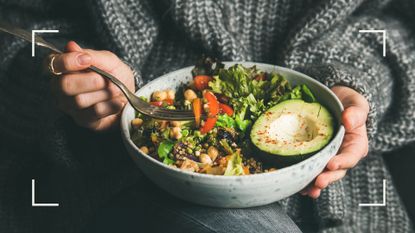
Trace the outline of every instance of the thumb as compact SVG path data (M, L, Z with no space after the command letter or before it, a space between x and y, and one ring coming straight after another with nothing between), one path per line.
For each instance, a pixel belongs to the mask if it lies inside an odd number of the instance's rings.
M65 51L70 52L81 52L84 50L74 41L69 41L66 46L65 49Z
M345 109L342 114L342 122L345 127L347 131L350 131L360 127L366 124L367 116L368 112L363 109L362 107L358 106L350 106Z
M362 126L366 123L368 112L369 114L369 106L368 102L365 97L360 94L356 91L348 87L344 86L336 86L332 88L333 91L338 97L342 103L345 109L342 114L342 122L345 127L348 131L355 129Z

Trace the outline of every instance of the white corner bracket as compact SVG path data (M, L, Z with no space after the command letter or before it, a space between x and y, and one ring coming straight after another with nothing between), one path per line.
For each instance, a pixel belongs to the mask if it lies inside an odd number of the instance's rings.
M383 57L386 57L386 43L387 31L385 30L359 30L360 33L382 33L383 35Z
M60 31L58 30L32 30L32 57L35 57L35 34L38 33L57 33Z
M59 207L59 203L35 203L35 179L32 179L32 207Z
M381 203L361 203L360 202L359 207L368 207L373 206L382 207L386 206L386 179L383 179L383 202Z

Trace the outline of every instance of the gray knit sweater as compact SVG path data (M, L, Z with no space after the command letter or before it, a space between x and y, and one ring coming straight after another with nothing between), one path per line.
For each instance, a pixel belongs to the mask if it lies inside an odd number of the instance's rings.
M313 216L305 216L302 206L309 199L296 195L281 202L289 215L300 225L311 218L321 232L411 232L411 224L382 158L382 153L413 142L415 138L415 29L414 19L415 2L411 0L290 0L178 0L172 1L132 0L51 1L45 0L0 0L0 19L31 29L60 29L59 35L44 35L50 40L62 45L69 39L74 39L89 47L111 50L134 66L144 79L137 79L138 86L166 72L190 65L203 53L219 57L224 60L255 61L281 65L300 70L330 86L340 84L352 87L368 99L371 107L368 123L371 150L368 156L349 172L346 177L323 191L321 197L312 203ZM137 173L118 140L106 143L114 138L111 133L98 135L76 126L71 120L54 109L46 78L40 66L45 53L38 49L36 58L30 57L30 46L20 40L0 34L0 232L76 232L95 209L122 189L136 182ZM33 177L39 179L38 197L49 201L60 200L61 209L35 209L30 207L30 181ZM385 207L359 207L358 203L377 203L382 201L382 179L387 179L387 203ZM358 33L363 29L387 30L386 58L382 56L382 34ZM52 194L46 190L51 187L56 191Z

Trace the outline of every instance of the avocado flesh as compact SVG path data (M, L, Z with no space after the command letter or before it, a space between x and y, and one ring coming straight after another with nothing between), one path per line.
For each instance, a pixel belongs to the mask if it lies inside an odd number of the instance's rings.
M288 100L280 103L266 111L257 119L252 128L250 136L252 142L259 150L268 154L289 157L299 156L306 159L303 155L311 154L323 148L331 139L333 135L334 121L328 110L319 103L308 103L301 100Z

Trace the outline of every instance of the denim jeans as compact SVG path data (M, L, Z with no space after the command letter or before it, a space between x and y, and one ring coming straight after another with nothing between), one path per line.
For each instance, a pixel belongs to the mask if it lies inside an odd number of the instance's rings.
M213 232L222 233L241 233L250 232L269 233L273 232L294 233L301 232L292 220L287 216L278 203L274 203L266 206L242 209L228 209L214 208L197 205L186 202L173 197L153 185L147 179L143 179L140 183L125 191L113 200L106 206L99 210L97 214L87 228L85 232L98 232L102 233L109 232L123 233L138 232L174 233L179 232L188 233L209 233Z

